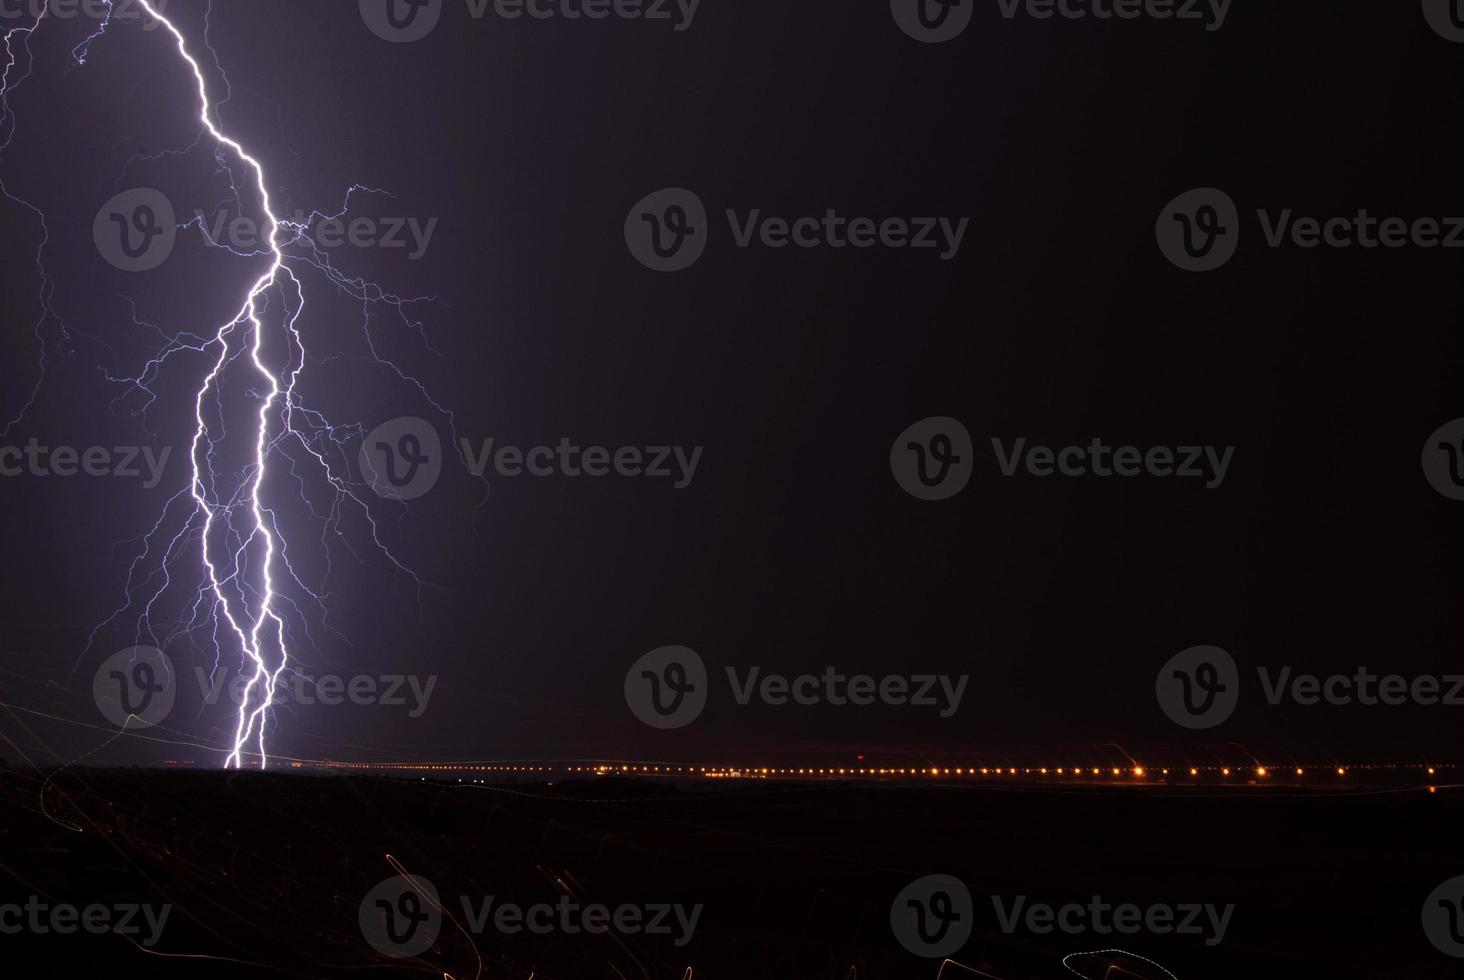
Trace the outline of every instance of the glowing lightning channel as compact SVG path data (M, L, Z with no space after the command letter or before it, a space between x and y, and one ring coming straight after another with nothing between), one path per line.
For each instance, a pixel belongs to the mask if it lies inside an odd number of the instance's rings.
M308 353L297 326L305 306L303 286L290 265L300 261L318 271L337 292L361 304L366 358L410 386L445 419L456 441L456 415L433 398L421 380L381 355L370 327L373 307L384 305L433 352L420 323L407 314L414 303L439 302L436 297L401 297L337 269L308 232L315 219L338 219L348 212L355 192L386 193L357 183L348 189L338 214L315 211L295 221L277 215L262 163L224 130L203 72L180 29L163 12L163 0L136 0L148 18L168 31L195 81L201 131L214 139L219 170L229 172L236 205L243 207L227 156L230 152L248 167L269 225L267 247L243 252L210 238L202 216L178 228L198 226L208 244L242 258L269 257L268 267L251 285L235 315L212 332L168 334L140 318L132 301L132 325L159 333L166 343L133 377L104 377L126 389L112 404L135 392L144 396L143 413L157 399L151 387L173 354L218 351L193 398L193 432L189 455L191 479L168 500L129 567L122 605L92 631L86 651L100 632L133 607L135 590L154 584L137 617L136 642L165 647L175 636L209 629L217 671L222 655L221 636L232 632L242 650L248 681L241 696L226 767L243 768L246 752L267 766L266 731L285 671L294 671L282 606L304 617L294 598L277 590L277 579L290 582L321 608L323 626L334 631L325 615L325 597L306 585L293 567L274 512L263 501L270 454L279 452L303 497L305 485L283 443L299 444L335 493L335 503L322 514L306 499L311 516L325 523L321 545L332 532L340 538L346 500L358 507L375 547L419 588L425 585L382 541L374 515L343 462L351 439L365 434L361 425L335 426L322 413L298 402L296 387ZM236 486L221 488L208 412L222 412L224 372L246 356L261 381L254 418L252 459ZM31 74L29 39L50 12L48 3L33 23L4 33L4 67L0 79L0 153L7 148L16 130L9 97ZM184 557L195 534L201 541L199 584L189 610L166 637L157 637L152 624L154 609L174 584L170 568ZM60 324L62 343L71 338L66 323L53 307L54 283L43 262L49 239L45 213L0 185L0 194L36 214L43 232L35 263L41 280L41 315L34 330L41 345L39 380L19 415L3 428L3 435L26 415L46 374L48 351L42 327L52 320ZM266 315L282 317L290 350L282 370L271 370L266 363L264 340ZM70 53L81 65L112 22L113 3L105 0L107 13L96 30ZM163 529L180 504L186 515L170 540ZM27 55L24 71L15 78L19 47ZM208 39L206 14L203 47L219 61ZM325 547L325 575L331 574L329 546ZM281 311L271 311L270 299L278 295Z
M293 338L304 352L295 324L304 304L302 291L289 270L279 240L281 220L275 215L262 164L247 152L240 143L223 132L216 123L205 78L181 31L153 6L152 0L138 0L141 7L173 36L179 55L188 65L197 85L200 122L218 143L229 148L253 171L261 205L269 220L268 249L272 261L264 274L255 282L237 315L214 335L221 348L218 359L199 390L195 402L196 431L189 451L192 465L191 495L204 516L202 555L215 601L254 667L239 706L233 747L225 766L241 767L244 745L256 731L261 769L266 766L265 730L268 709L273 705L278 681L289 662L283 621L274 611L273 567L276 548L275 536L266 522L260 496L268 455L269 414L281 392L281 383L262 361L263 327L260 316L261 295L278 284L283 273L294 283L298 304L286 323ZM247 631L237 618L222 583L209 543L217 513L207 494L198 457L207 437L203 401L230 358L229 334L245 319L250 323L253 341L249 357L269 388L259 408L249 500L254 529L240 551L257 535L264 543L258 611ZM271 623L279 649L279 662L272 670L265 661L261 634ZM291 371L285 393L288 406L299 368Z

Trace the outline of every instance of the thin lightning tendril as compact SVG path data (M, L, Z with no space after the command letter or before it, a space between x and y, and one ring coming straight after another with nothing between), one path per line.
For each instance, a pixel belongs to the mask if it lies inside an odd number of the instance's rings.
M266 731L272 709L280 706L280 678L296 669L284 616L294 613L312 644L309 622L296 602L276 587L281 575L319 607L323 626L335 633L325 613L325 595L309 588L295 571L274 511L264 500L270 458L284 459L312 517L321 521L327 580L331 573L329 535L339 538L347 500L359 508L375 547L420 588L427 584L398 559L382 540L372 512L348 474L346 443L364 434L362 425L337 426L299 400L296 389L308 355L298 324L305 308L304 289L290 263L302 263L320 272L338 293L361 304L367 359L409 385L456 430L455 415L433 398L422 381L380 354L370 329L373 306L385 306L434 354L422 326L407 311L418 302L438 302L435 297L401 297L337 269L308 233L315 220L344 217L356 193L387 194L359 183L348 189L338 213L313 212L292 222L277 214L263 164L223 129L218 110L232 95L231 85L208 38L207 13L203 43L227 92L222 102L212 102L206 77L180 29L163 12L167 0L136 0L145 15L168 33L195 83L201 133L190 147L149 156L135 154L125 165L187 153L207 135L214 141L217 170L229 178L233 201L242 211L241 190L230 166L231 155L247 168L269 228L263 247L245 252L210 238L201 216L178 227L197 227L207 243L243 258L268 258L267 269L254 280L236 313L210 336L184 332L172 335L141 319L131 300L133 326L161 334L165 343L134 377L103 376L123 389L112 404L140 392L144 416L156 398L151 387L174 354L215 355L194 396L189 484L170 497L128 568L123 604L90 633L87 651L100 633L133 607L138 589L152 588L136 617L135 638L163 648L178 635L207 630L219 669L224 647L220 633L231 634L242 652L247 681L239 703L226 767L243 768L246 756L257 755L260 768L267 766ZM223 374L245 359L259 379L257 411L253 413L252 458L235 487L220 493L218 448L225 434L214 435L211 414L222 429ZM43 261L51 239L43 210L16 196L0 180L0 194L36 214L43 234L36 254L41 312L34 331L41 346L39 378L20 412L0 430L3 437L27 414L44 380L49 354L43 327L52 320L60 324L62 343L70 338L65 322L53 309L54 282ZM4 33L5 65L0 78L0 153L8 147L17 128L9 97L31 74L30 38L50 12L47 3L33 24ZM174 584L171 569L190 553L195 538L201 551L200 585L184 621L160 638L152 627L154 609ZM285 445L299 445L334 492L334 502L322 513L305 496L305 480ZM283 371L268 367L265 348L266 318L282 318L288 351ZM97 29L70 52L75 63L84 65L94 43L108 32L113 10L111 2ZM18 67L17 40L27 57L23 73L11 79ZM164 528L181 517L179 528L169 539ZM378 474L369 473L366 485L377 483Z
M34 404L45 378L48 346L44 332L45 325L54 318L60 325L60 342L63 346L68 338L66 323L56 315L51 302L54 293L54 282L45 265L45 254L50 242L50 232L45 213L34 204L13 194L0 176L0 194L34 214L41 226L41 239L35 254L34 263L41 284L38 296L40 311L32 330L40 349L38 376L25 401L15 416L7 420L0 430L0 437L7 437ZM22 85L29 77L33 64L29 46L31 36L49 11L48 4L30 27L11 28L4 36L5 65L0 77L0 148L0 154L9 147L17 128L17 122L9 101L11 93ZM18 55L15 46L18 41L26 55L24 73L12 80L12 73L17 69Z

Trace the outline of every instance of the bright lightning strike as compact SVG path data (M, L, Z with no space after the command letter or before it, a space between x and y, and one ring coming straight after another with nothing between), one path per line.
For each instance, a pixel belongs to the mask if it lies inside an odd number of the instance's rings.
M203 515L202 556L214 598L253 668L239 708L233 747L225 766L241 767L243 747L256 732L261 769L266 763L265 730L268 710L274 702L278 680L289 661L283 622L274 609L274 583L275 537L265 520L260 494L268 460L269 424L271 411L282 390L280 380L264 365L261 309L266 291L278 286L283 274L294 284L299 301L286 326L303 353L295 322L304 305L303 294L286 266L279 239L282 224L274 212L262 164L217 127L204 76L179 29L152 6L151 0L138 0L145 12L163 25L175 40L179 55L188 65L197 84L201 123L218 144L228 147L252 170L260 202L269 223L268 245L271 261L267 270L254 284L235 319L221 327L213 338L221 350L217 361L198 392L194 410L197 427L190 451L192 467L191 495ZM209 424L204 420L204 401L230 356L230 334L247 319L249 326L250 358L269 389L258 411L254 445L253 476L248 492L253 527L244 548L257 539L262 542L261 593L250 623L242 623L225 590L210 545L218 504L211 498L200 463L200 453L208 439ZM265 630L272 630L278 649L275 665L268 665L263 647ZM289 405L299 367L293 369L283 393ZM233 555L237 563L242 548Z
M108 378L154 399L152 388L167 360L181 352L211 355L211 366L194 394L189 484L170 499L129 568L125 602L92 636L137 604L134 591L153 581L137 620L137 640L158 640L150 624L154 608L173 584L171 569L199 542L199 585L186 621L158 647L178 633L207 632L219 666L227 639L238 645L247 679L237 711L226 767L242 768L247 756L256 756L261 769L267 765L266 733L284 673L294 669L285 609L299 606L278 588L286 580L318 604L324 597L304 584L291 565L275 512L266 500L271 459L288 463L287 475L305 488L285 444L300 447L335 492L335 503L323 517L327 533L339 533L346 501L358 506L376 546L418 585L422 584L382 543L370 510L350 476L344 447L349 438L363 434L360 426L337 427L298 399L297 388L307 351L298 325L305 306L304 289L291 264L302 263L320 272L335 289L367 309L361 328L371 360L411 386L455 428L453 414L431 398L422 382L379 355L369 327L369 307L384 303L412 331L422 326L408 318L407 307L422 300L399 297L338 271L308 235L311 220L344 216L355 191L383 193L360 185L351 188L339 214L313 213L303 221L289 221L277 214L262 162L225 131L204 73L183 32L165 14L160 0L136 0L144 15L166 31L195 84L200 130L213 141L219 169L230 173L237 202L241 188L232 180L233 166L245 167L268 228L265 246L256 252L230 252L243 258L267 258L267 267L250 285L235 314L210 335L173 335L135 378ZM29 75L29 39L50 13L48 3L33 24L4 34L6 60L0 86L0 152L8 146L16 128L8 97ZM224 375L243 360L258 380L250 432L223 433ZM41 320L35 331L42 344L39 386L44 378L47 354L41 325L56 317L50 302L55 287L42 261L49 241L44 214L0 185L0 194L36 213L44 233L35 261L41 278ZM230 481L219 458L225 443L246 447L248 464ZM96 31L72 51L73 60L83 65L93 44L107 33L113 7L108 1L108 13ZM270 324L279 321L283 352L268 343ZM27 53L26 72L16 79L18 39ZM185 513L171 539L165 528L177 509ZM15 421L23 417L35 399L34 391Z

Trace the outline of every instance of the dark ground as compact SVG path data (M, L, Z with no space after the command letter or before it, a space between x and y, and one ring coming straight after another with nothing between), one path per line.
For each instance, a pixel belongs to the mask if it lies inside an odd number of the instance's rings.
M907 954L892 938L888 912L895 893L916 877L938 872L958 876L975 895L975 931L956 961L1004 980L1069 977L1061 961L1067 954L1119 946L1187 980L1260 976L1414 978L1458 976L1458 964L1433 951L1419 928L1419 907L1430 890L1464 862L1457 840L1464 799L1457 790L1378 786L1319 791L1178 786L1062 788L1026 782L981 786L773 782L683 783L605 779L485 784L282 774L69 770L58 775L8 772L0 783L4 902L39 893L53 902L174 904L160 942L149 952L115 936L6 935L0 943L63 976L83 975L104 961L111 976L479 976L489 977L802 978L936 978L941 963ZM387 857L432 881L454 911L457 896L495 896L501 901L554 903L563 888L590 902L674 902L706 906L691 943L678 949L669 938L475 935L445 929L435 946L418 960L394 961L371 950L357 925L357 910L368 890L395 872ZM991 895L1045 902L1235 903L1225 942L1210 948L1199 938L1003 935L992 908ZM1166 977L1140 959L1111 955L1070 961L1078 975ZM1379 826L1409 828L1405 836L1379 834ZM949 964L943 976L971 975Z

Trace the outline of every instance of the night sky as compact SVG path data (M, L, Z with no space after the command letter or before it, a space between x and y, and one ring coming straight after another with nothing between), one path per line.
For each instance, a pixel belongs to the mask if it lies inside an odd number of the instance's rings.
M308 674L438 677L421 717L384 705L300 708L274 717L271 749L308 760L637 759L682 762L984 759L1097 761L1132 755L1214 761L1241 747L1267 760L1420 762L1450 756L1463 706L1267 706L1255 672L1449 674L1459 667L1459 508L1425 480L1419 456L1431 432L1463 414L1458 253L1447 248L1268 248L1257 215L1447 217L1464 214L1455 144L1464 49L1433 32L1415 4L1235 3L1219 31L1198 22L1006 19L985 0L960 38L923 45L900 31L886 4L703 0L688 30L667 21L474 18L455 0L426 39L394 45L373 34L349 0L214 0L208 33L233 89L221 122L262 160L282 209L336 211L353 183L392 192L354 195L351 214L437 223L425 253L347 244L330 251L333 266L400 296L438 296L409 309L421 332L377 307L368 325L378 351L420 381L451 418L368 354L359 304L306 275L304 400L343 425L418 415L434 424L449 454L437 486L405 505L367 494L384 544L427 584L420 586L375 549L357 509L327 539L284 477L271 485L303 580L330 593L296 654ZM35 70L10 100L17 124L0 161L5 189L46 212L55 316L40 323L49 363L35 402L0 445L177 447L159 487L121 478L0 477L6 528L0 579L0 701L42 714L6 712L0 757L63 764L112 738L89 693L97 666L135 640L136 608L87 641L118 605L141 537L181 487L202 354L171 358L149 397L112 379L138 374L168 333L212 329L234 313L262 263L209 248L192 228L158 269L134 274L110 266L92 242L97 210L120 190L159 188L185 220L232 197L208 137L198 143L193 85L163 33L115 23L78 66L67 53L95 27L84 18L46 24L31 41ZM723 670L970 675L961 708L735 705ZM1236 447L1225 480L1003 477L991 439L1049 445ZM489 476L485 488L452 452L455 438L515 446L701 447L694 479ZM959 250L737 247L726 213L970 220ZM212 665L204 631L165 648L184 680L165 730L112 742L92 761L217 763L228 738L232 710L201 704L194 671ZM38 218L3 200L3 417L20 412L37 378ZM1246 677L1238 711L1221 728L1187 731L1155 704L1155 673L1174 653L1204 643L1227 649ZM692 726L660 732L635 720L622 689L632 662L665 644L695 649L713 675L712 703ZM1241 213L1237 255L1214 273L1180 271L1156 247L1156 220L1171 199L1204 186L1224 189ZM973 437L974 473L964 491L945 501L918 501L891 476L890 447L906 428L933 415L958 418ZM637 201L670 186L694 190L708 210L706 254L686 271L655 273L630 254L623 227ZM205 2L172 0L166 10L191 40L203 37ZM200 44L211 88L223 80Z

